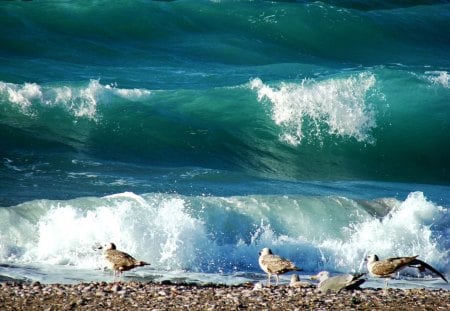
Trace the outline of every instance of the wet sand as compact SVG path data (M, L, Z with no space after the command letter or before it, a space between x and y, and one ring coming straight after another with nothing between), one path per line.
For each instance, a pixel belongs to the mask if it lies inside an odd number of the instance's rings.
M450 310L450 291L442 289L431 290L427 289L365 289L346 292L322 294L317 292L314 286L302 288L293 288L286 285L282 285L275 287L254 289L254 284L245 284L237 286L173 284L163 284L132 282L109 283L103 282L72 284L53 284L2 282L0 286L0 310L159 310L351 310Z

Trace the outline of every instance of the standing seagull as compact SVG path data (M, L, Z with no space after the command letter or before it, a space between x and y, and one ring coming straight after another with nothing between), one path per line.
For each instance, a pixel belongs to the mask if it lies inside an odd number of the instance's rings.
M268 286L270 286L271 275L274 274L276 278L276 285L278 285L279 279L279 274L283 274L292 271L301 271L302 269L298 267L293 263L289 260L273 254L269 248L263 248L259 254L259 264L262 270L268 274Z
M330 273L327 271L321 271L316 275L311 277L311 279L320 281L317 287L319 291L325 293L329 291L334 291L338 292L342 290L350 290L359 289L359 285L365 282L365 279L360 278L365 274L347 274L335 276L330 276Z
M121 275L123 271L127 271L139 266L150 265L150 264L143 261L137 260L130 255L124 252L120 251L116 249L116 245L113 243L109 243L104 246L98 248L104 250L104 257L110 269L114 271L114 282L117 274Z
M373 254L374 255L368 255L365 260L367 261L367 268L369 272L372 276L382 278L386 278L386 288L387 286L388 279L393 274L399 271L404 268L409 267L414 267L419 269L419 271L423 271L427 269L433 272L441 277L444 281L448 283L447 279L438 271L434 268L428 264L416 258L419 255L408 257L398 257L381 260L380 261L378 256Z

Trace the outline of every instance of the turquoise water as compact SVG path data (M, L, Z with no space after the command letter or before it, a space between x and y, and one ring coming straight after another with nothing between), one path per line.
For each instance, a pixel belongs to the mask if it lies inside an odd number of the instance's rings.
M266 246L300 264L308 275L324 269L339 273L365 270L362 260L367 252L386 257L416 254L448 275L450 268L449 258L450 154L450 3L446 1L276 1L100 1L9 1L0 5L0 187L0 274L20 279L38 279L44 282L67 282L108 278L93 245L113 241L121 248L153 264L128 275L149 279L182 278L230 283L264 278L257 264L257 251ZM445 287L445 283L409 273L422 286Z

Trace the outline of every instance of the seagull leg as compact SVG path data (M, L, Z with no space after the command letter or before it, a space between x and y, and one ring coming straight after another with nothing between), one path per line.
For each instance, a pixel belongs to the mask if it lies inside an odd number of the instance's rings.
M272 286L271 285L270 283L271 281L271 275L272 274L268 273L268 287Z
M388 289L388 278L386 278L385 281L385 290L387 293Z
M275 274L276 278L276 286L278 286L279 280L279 275L277 274Z

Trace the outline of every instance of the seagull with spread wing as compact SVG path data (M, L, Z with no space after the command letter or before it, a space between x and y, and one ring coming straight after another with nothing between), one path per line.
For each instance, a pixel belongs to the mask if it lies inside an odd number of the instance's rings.
M406 257L396 257L380 260L378 256L374 254L367 256L365 260L367 261L367 268L370 274L375 277L382 278L386 278L386 288L387 286L388 279L395 273L407 267L413 267L417 268L421 271L428 270L436 274L441 277L444 281L448 283L447 279L438 271L430 265L421 260L417 259L418 255L414 256Z

